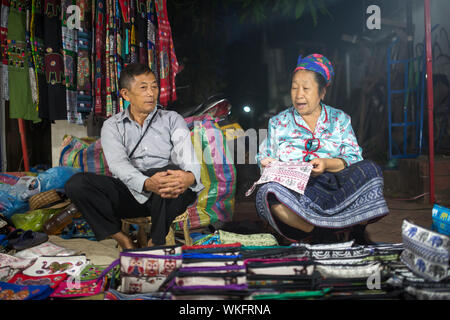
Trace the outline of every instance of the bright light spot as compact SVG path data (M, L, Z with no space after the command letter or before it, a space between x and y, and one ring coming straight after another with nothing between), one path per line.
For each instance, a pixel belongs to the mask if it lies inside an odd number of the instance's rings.
M252 110L251 109L250 107L246 105L246 106L243 107L243 111L247 113L248 113Z

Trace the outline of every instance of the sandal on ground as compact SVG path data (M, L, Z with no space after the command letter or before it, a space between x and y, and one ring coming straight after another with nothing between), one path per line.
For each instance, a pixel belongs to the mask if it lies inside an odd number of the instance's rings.
M48 235L44 233L36 232L29 230L25 231L21 229L16 229L8 235L8 245L13 249L18 251L26 249L38 245L47 241L48 239Z

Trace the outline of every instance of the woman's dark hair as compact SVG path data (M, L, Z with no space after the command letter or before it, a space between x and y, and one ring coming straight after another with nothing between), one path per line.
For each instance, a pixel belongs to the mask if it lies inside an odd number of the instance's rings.
M315 79L318 85L318 88L319 96L327 86L327 83L324 77L320 74L314 71L312 71L314 74Z
M132 63L128 65L121 71L121 73L119 81L119 90L126 88L126 89L130 89L130 84L134 81L134 77L142 74L153 73L149 67L147 65L139 63Z

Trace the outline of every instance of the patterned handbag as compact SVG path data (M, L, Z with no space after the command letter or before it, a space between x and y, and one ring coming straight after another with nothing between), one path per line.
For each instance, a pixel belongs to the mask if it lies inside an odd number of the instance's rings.
M405 248L401 255L401 261L413 272L428 280L435 281L442 281L450 276L450 270L449 266L450 256L450 238L442 234L423 228L404 219L402 226L402 237Z
M177 245L171 246L144 248L135 250L121 251L118 259L111 263L111 265L103 271L99 278L103 278L111 269L120 264L120 271L121 285L118 291L122 293L128 294L149 293L158 291L161 285L165 282L169 275L181 265L182 256L181 253L181 246Z

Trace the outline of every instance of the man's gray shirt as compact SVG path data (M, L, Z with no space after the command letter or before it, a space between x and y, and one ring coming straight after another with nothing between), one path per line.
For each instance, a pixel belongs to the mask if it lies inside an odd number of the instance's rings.
M177 112L159 109L156 115L130 160L128 156L132 151L145 131L157 108L146 117L142 128L136 121L132 120L128 109L121 112L111 117L103 123L101 134L101 143L108 166L113 176L121 180L128 188L138 202L143 203L148 200L151 192L144 192L144 182L148 177L141 172L153 168L160 168L170 164L175 164L182 170L191 172L195 178L195 183L189 188L196 193L204 188L200 179L201 168L192 145L190 132L183 118Z

